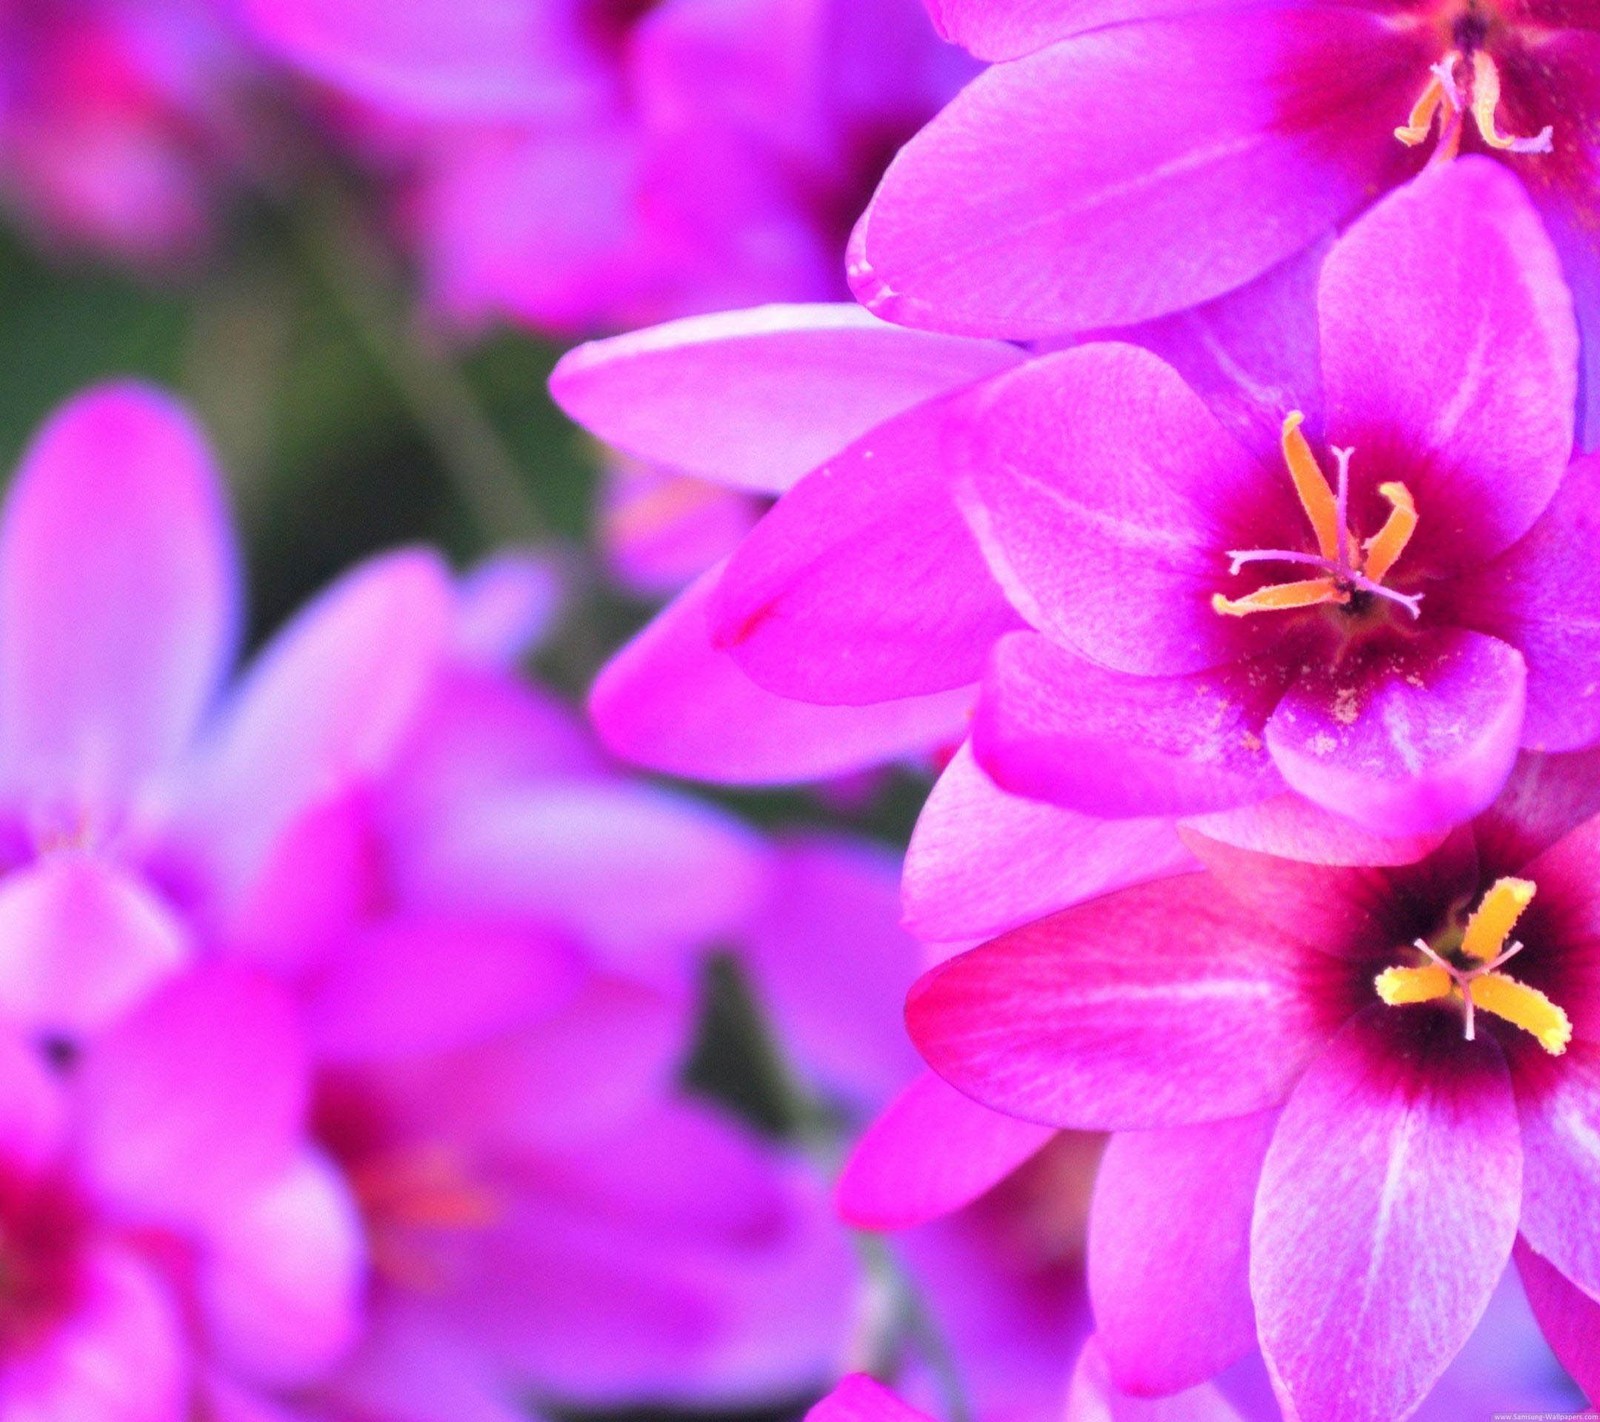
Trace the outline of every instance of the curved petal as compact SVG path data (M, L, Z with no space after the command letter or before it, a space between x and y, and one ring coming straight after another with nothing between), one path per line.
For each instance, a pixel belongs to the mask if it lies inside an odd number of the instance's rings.
M34 794L67 801L41 807L58 814L105 812L144 774L170 763L186 748L234 653L240 619L237 558L217 471L203 437L186 412L167 396L146 387L117 383L92 390L63 406L36 436L6 500L0 534L0 775Z
M708 605L712 639L760 685L778 694L825 704L863 704L951 689L975 681L996 638L1021 625L987 568L951 492L943 446L955 404L941 402L920 406L878 427L797 484L762 520L733 555Z
M1070 5L1058 0L926 0L936 26L946 39L959 44L981 59L992 61L1019 58L1057 40L1114 24L1209 8L1249 9L1248 0L1237 0L1230 6L1219 6L1215 0L1074 0Z
M1600 455L1574 461L1535 525L1499 557L1444 586L1440 593L1450 618L1517 648L1527 664L1527 700L1521 743L1536 750L1557 752L1582 749L1600 740L1600 574L1591 555L1600 532Z
M892 417L1017 364L1025 357L1015 346L914 331L885 323L853 304L775 305L695 317L581 346L563 357L550 378L551 393L564 412L592 433L631 455L734 488L777 494Z
M934 1422L929 1415L909 1405L887 1388L866 1374L854 1373L844 1378L806 1413L804 1422Z
M1115 26L1069 39L979 75L892 163L851 244L851 285L867 307L901 324L1026 339L1134 322L1200 303L1254 278L1351 214L1407 162L1392 135L1433 55L1428 40L1391 29L1385 17L1346 6L1282 5L1253 10L1247 22L1229 10Z
M1249 1293L1248 1258L1252 1214L1261 1167L1277 1121L1277 1112L1263 1112L1237 1119L1163 1131L1119 1133L1109 1142L1097 1178L1088 1236L1088 1283L1101 1345L1117 1386L1136 1395L1166 1395L1202 1383L1250 1352L1256 1341L1255 1316Z
M209 1338L225 1365L254 1382L283 1386L313 1381L346 1354L360 1332L365 1284L365 1247L360 1214L339 1173L318 1157L305 1153L278 1178L222 1213L212 1227L200 1258L196 1284Z
M590 693L590 712L601 739L619 758L652 770L726 784L787 784L822 779L929 753L962 740L977 691L971 687L866 706L821 706L780 697L757 686L730 656L712 647L706 609L722 570L719 565L702 576L603 668Z
M979 1105L931 1073L923 1073L894 1100L857 1143L837 1184L839 1215L855 1229L902 1230L949 1214L974 1201L1043 1148L1057 1133L1053 1127L1016 1119Z
M1124 890L1018 929L930 971L913 988L907 1004L907 1024L920 1051L939 1074L983 1104L1032 1120L1079 1129L1146 1129L1215 1120L1259 1110L1281 1101L1319 1040L1320 1027L1299 978L1303 966L1291 940L1219 892L1209 874L1189 873Z
M1530 1305L1542 1331L1556 1357L1592 1403L1600 1394L1600 1302L1581 1291L1519 1238L1513 1254Z
M1553 495L1573 449L1578 347L1572 304L1555 251L1520 183L1506 168L1479 156L1434 169L1377 204L1335 246L1323 268L1318 302L1327 426L1330 441L1354 448L1352 497L1356 520L1381 479L1402 479L1416 502L1420 522L1405 562L1449 571L1470 568L1499 553L1528 531Z
M1465 821L1492 803L1514 765L1522 729L1526 676L1522 655L1499 639L1457 628L1442 628L1367 655L1348 657L1340 666L1313 669L1288 690L1265 726L1265 741L1273 761L1289 786L1322 806L1383 834L1426 834Z
M38 1032L73 1038L96 1031L132 1007L189 962L194 948L185 929L143 883L95 859L74 852L47 857L0 880L0 1013Z
M196 850L217 872L225 901L244 889L270 852L276 837L317 802L328 799L384 766L407 727L449 643L454 594L445 568L433 553L408 551L373 560L342 578L295 618L268 646L221 715L201 753L178 817Z
M1377 1004L1352 1018L1307 1071L1290 1098L1266 1156L1252 1231L1250 1275L1264 1354L1277 1383L1301 1417L1337 1416L1350 1422L1386 1422L1409 1415L1467 1340L1495 1290L1516 1236L1523 1159L1509 1074L1493 1042L1463 1042L1457 1022L1438 1016L1437 1030L1419 1051L1412 1022L1399 1022L1402 1011Z
M80 1068L85 1166L102 1191L130 1210L179 1221L212 1218L283 1169L295 1155L304 1121L309 1083L303 1046L292 1006L273 982L252 971L214 963L182 975L104 1032L86 1053Z
M542 1020L570 1003L585 978L583 960L568 940L548 932L493 920L419 917L399 919L376 925L340 944L304 994L306 1031L311 1049L321 1061L366 1061L453 1049Z
M901 884L905 926L925 941L948 942L988 937L1081 901L1135 883L1193 867L1193 857L1179 839L1173 822L1167 818L1097 819L1004 792L978 766L969 743L964 743L938 779L919 816L907 852Z
M972 730L972 748L979 765L1008 793L1051 802L1087 815L1132 819L1202 813L1270 798L1282 791L1283 783L1260 738L1281 684L1275 668L1249 664L1185 676L1137 677L1106 671L1030 632L1004 637L990 663Z
M1045 357L990 383L965 406L958 458L969 481L968 513L991 567L1013 603L1032 626L1107 668L1142 675L1180 675L1230 663L1276 640L1282 631L1269 620L1219 617L1211 602L1217 592L1230 592L1228 552L1234 548L1282 547L1286 531L1304 528L1288 481L1244 450L1167 364L1138 346L1097 342Z
M1153 1398L1130 1396L1116 1385L1100 1336L1093 1336L1086 1342L1073 1373L1066 1402L1064 1422L1243 1422L1225 1396L1208 1382L1169 1397Z
M1519 1079L1518 1101L1525 1158L1521 1233L1532 1248L1578 1287L1600 1300L1600 1242L1593 1225L1600 1208L1600 1047L1592 1041L1575 1040L1560 1061L1551 1064L1543 1079L1525 1088Z
M1331 812L1290 791L1252 805L1185 818L1184 826L1212 839L1251 851L1311 863L1347 866L1407 864L1423 858L1439 846L1447 832L1439 831L1402 836L1383 833Z

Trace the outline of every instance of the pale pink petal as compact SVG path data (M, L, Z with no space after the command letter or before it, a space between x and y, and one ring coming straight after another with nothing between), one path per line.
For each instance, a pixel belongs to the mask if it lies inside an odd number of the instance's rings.
M983 59L992 61L1018 58L1059 39L1109 25L1204 8L1240 8L1236 6L1217 6L1214 0L1058 0L927 0L928 8L941 34Z
M238 569L219 478L203 438L186 413L164 394L137 385L116 384L93 389L64 406L36 437L6 499L0 548L0 769L6 779L41 799L40 812L69 816L87 814L90 828L144 775L171 762L185 749L232 656L238 631Z
M906 926L920 938L944 942L987 937L1090 897L1191 866L1194 861L1179 839L1172 821L1164 818L1097 819L1002 791L981 769L965 743L938 779L916 824L907 853L902 888Z
M241 1191L250 1191L284 1168L294 1155L304 1119L308 1087L304 1050L293 1009L280 989L253 970L211 964L176 979L101 1034L79 1067L83 1108L82 1141L86 1167L103 1192L130 1211L179 1220L212 1215Z
M1519 1080L1518 1100L1525 1157L1521 1234L1532 1248L1580 1288L1600 1299L1600 1240L1593 1224L1600 1209L1600 1046L1589 1040L1576 1040L1548 1071L1530 1074L1531 1081Z
M1207 1382L1172 1396L1153 1398L1132 1396L1119 1389L1113 1379L1100 1336L1094 1336L1085 1344L1074 1372L1066 1402L1064 1422L1242 1422L1240 1415L1216 1388Z
M1009 1117L977 1104L931 1073L924 1073L902 1092L856 1144L836 1187L840 1216L856 1229L899 1230L945 1216L972 1202L1044 1147L1057 1133L1054 1128Z
M513 667L538 646L562 611L564 575L555 558L515 549L501 551L472 568L458 583L454 643L457 654L471 665L490 668Z
M1592 1403L1600 1396L1600 1302L1583 1292L1519 1238L1514 1255L1529 1302L1551 1349Z
M843 1378L832 1391L813 1406L806 1414L805 1422L934 1422L930 1416L909 1405L888 1389L865 1374L855 1373Z
M1277 923L1264 922L1221 892L1208 874L1188 873L1122 890L1014 931L932 970L911 990L906 1017L913 1039L934 1070L979 1101L1025 1118L1079 1129L1143 1129L1217 1120L1280 1103L1318 1043L1322 1029L1304 988L1299 953Z
M701 577L602 669L591 693L591 715L606 746L624 760L657 771L727 784L784 784L831 777L909 757L923 756L964 737L976 691L971 687L866 706L819 706L779 697L755 685L730 656L713 648L705 609L722 571L719 566Z
M1018 363L1025 357L1011 345L913 331L887 324L852 304L777 305L696 317L586 345L564 356L551 377L551 393L565 412L595 435L636 457L739 489L778 494L889 418Z
M1432 852L1443 841L1446 831L1400 836L1384 833L1335 814L1291 792L1235 809L1185 817L1184 825L1208 838L1253 851L1311 863L1352 866L1412 863Z
M71 1122L71 1100L59 1075L52 1071L35 1043L13 1033L0 1033L0 1148L12 1166L42 1172L55 1163L66 1140Z
M1264 1164L1251 1241L1251 1291L1256 1301L1262 1347L1278 1386L1300 1416L1383 1422L1408 1415L1449 1365L1478 1322L1508 1261L1516 1233L1523 1160L1509 1073L1492 1041L1464 1042L1456 1019L1441 1015L1421 1052L1406 1014L1431 1010L1375 1005L1354 1016L1312 1064L1288 1101Z
M1573 449L1578 347L1572 305L1555 251L1521 185L1507 169L1480 156L1435 168L1380 202L1337 243L1323 268L1319 304L1327 431L1333 444L1352 447L1352 493L1358 518L1363 498L1377 511L1376 485L1383 479L1402 478L1416 502L1420 522L1405 559L1435 568L1465 570L1502 551L1529 530L1554 493Z
M226 1365L254 1382L283 1386L312 1381L338 1361L354 1343L360 1331L365 1278L365 1243L359 1211L342 1177L321 1158L306 1152L275 1179L216 1215L199 1258L196 1284L209 1341Z
M1117 1386L1134 1394L1163 1396L1202 1383L1243 1357L1256 1345L1255 1317L1249 1294L1248 1261L1251 1218L1261 1166L1278 1117L1273 1111L1230 1120L1163 1131L1121 1133L1112 1137L1099 1168L1089 1230L1088 1281L1101 1345Z

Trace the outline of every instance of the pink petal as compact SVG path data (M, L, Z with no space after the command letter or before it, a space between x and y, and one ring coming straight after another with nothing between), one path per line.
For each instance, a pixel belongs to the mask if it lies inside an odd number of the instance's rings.
M1318 1042L1314 1010L1298 980L1303 969L1278 925L1263 922L1219 892L1210 875L1189 873L1120 891L1018 929L931 971L912 989L906 1010L911 1036L931 1066L954 1085L989 1106L1029 1119L1078 1129L1146 1129L1214 1120L1262 1109L1281 1101Z
M1528 1244L1579 1288L1600 1299L1600 1242L1593 1225L1600 1206L1600 1118L1595 1105L1600 1087L1600 1045L1581 1039L1573 1042L1563 1057L1525 1087L1519 1082L1518 1100L1525 1160L1521 1231Z
M275 837L312 806L383 768L414 713L448 643L453 597L446 571L434 554L405 551L369 562L338 581L272 641L226 708L199 763L181 822L220 879L224 902L242 890L272 850Z
M185 1422L190 1416L188 1394L190 1357L182 1321L164 1283L130 1252L107 1246L85 1261L84 1295L75 1312L50 1333L37 1348L8 1360L5 1375L5 1411L18 1419L93 1419L97 1422Z
M1032 626L1107 668L1144 675L1179 675L1222 665L1273 643L1281 633L1262 619L1221 618L1213 609L1212 596L1228 589L1228 550L1278 545L1283 529L1303 526L1286 479L1264 466L1236 442L1173 370L1139 346L1094 344L1048 356L991 383L971 406L958 456L971 479L970 515L995 575Z
M1007 792L1054 803L1087 815L1140 818L1201 813L1266 799L1282 791L1282 782L1259 735L1279 688L1271 667L1240 666L1176 677L1137 677L1106 671L1034 633L1020 633L1004 638L993 657L972 729L973 752L980 766Z
M728 564L708 607L713 643L730 654L759 685L778 694L825 704L863 704L951 689L975 681L995 639L1021 624L994 582L943 477L942 450L953 407L948 402L919 406L876 428L798 483L757 526Z
M305 996L306 1032L312 1049L321 1060L356 1061L449 1050L536 1022L559 1011L573 999L584 979L584 961L567 940L544 931L493 921L421 918L396 920L373 927L340 945Z
M1550 847L1600 813L1600 750L1562 755L1521 754L1496 802L1473 822L1473 831L1484 876L1497 876L1519 872ZM1577 882L1586 882L1582 848L1578 853Z
M1251 805L1185 818L1184 825L1208 838L1248 850L1311 863L1351 866L1413 863L1435 850L1445 837L1443 830L1398 837L1358 824L1290 792Z
M1600 1395L1600 1302L1580 1290L1520 1238L1513 1253L1528 1299L1542 1331L1563 1367L1569 1372L1591 1402Z
M1290 1098L1264 1163L1251 1243L1251 1289L1256 1300L1262 1347L1278 1386L1299 1416L1382 1422L1409 1415L1466 1342L1495 1289L1515 1240L1522 1168L1515 1107L1505 1061L1491 1042L1465 1043L1456 1020L1441 1016L1421 1052L1401 1011L1378 1004L1353 1017L1310 1067Z
M854 1373L841 1380L830 1393L819 1401L806 1413L805 1422L934 1422L930 1416L907 1404L894 1393L864 1373Z
M41 813L90 815L90 827L145 775L170 763L185 749L234 652L239 618L236 555L212 455L188 415L164 394L129 383L94 388L61 408L36 436L6 500L0 539L0 763L6 778L43 799Z
M1057 1134L1054 1128L1012 1118L978 1105L931 1073L924 1073L900 1094L857 1143L839 1180L837 1197L840 1216L858 1229L893 1230L921 1224L954 1212L979 1197L1044 1147Z
M783 784L825 778L927 753L962 739L976 692L970 687L867 706L820 706L781 698L755 685L730 656L712 647L705 608L723 571L719 566L702 576L603 669L591 692L590 713L607 748L626 761L665 773L730 784Z
M875 1111L916 1071L920 1064L905 1032L901 1011L905 994L922 967L921 947L900 924L899 859L881 846L836 835L813 834L789 836L777 843L767 901L745 930L737 954L760 1007L790 1061L814 1089L854 1110Z
M907 853L902 888L906 927L922 939L945 942L987 937L1088 898L1192 866L1192 857L1178 838L1172 820L1161 818L1100 820L1003 792L978 766L969 744L964 744L938 779L916 824Z
M1010 345L917 332L886 324L854 305L817 303L700 316L582 346L564 357L551 376L551 393L566 414L602 439L639 458L735 488L778 494L889 418L1021 362L1023 354ZM718 392L714 403L702 400L707 389Z
M208 1218L283 1169L296 1152L308 1091L307 1068L298 1027L290 1004L275 984L249 970L217 964L195 969L173 982L101 1034L82 1062L83 1142L88 1169L103 1191L132 1210L168 1219Z
M457 654L471 665L488 668L513 668L540 645L562 612L564 574L556 558L514 549L501 551L476 565L458 581L454 642Z
M1119 1389L1113 1379L1100 1336L1094 1336L1085 1344L1074 1371L1065 1407L1064 1422L1242 1422L1239 1414L1216 1388L1206 1383L1170 1397L1150 1398L1131 1396Z
M1577 371L1577 333L1558 258L1519 182L1501 165L1473 156L1432 171L1380 202L1337 243L1324 266L1319 301L1328 437L1355 450L1351 467L1357 496L1381 478L1402 478L1415 499L1420 521L1406 560L1453 570L1473 567L1507 548L1527 531L1551 499L1572 452Z
M340 1175L320 1158L305 1153L276 1179L223 1212L212 1227L200 1260L197 1286L209 1340L227 1366L255 1382L284 1386L315 1380L346 1353L359 1334L365 1286L365 1243L358 1209Z
M1449 627L1431 630L1372 655L1348 658L1341 666L1313 669L1290 688L1266 725L1265 738L1273 760L1290 786L1311 800L1383 834L1425 834L1460 823L1489 806L1505 782L1516 759L1524 708L1525 666L1520 654L1505 642L1477 633Z
M859 226L852 245L851 284L866 306L904 325L1024 338L1134 322L1201 302L1242 284L1309 243L1363 204L1368 186L1399 166L1392 129L1415 98L1416 79L1429 58L1423 45L1389 31L1384 17L1341 7L1262 7L1243 21L1232 11L1118 25L1075 37L983 73L898 155Z
M1600 679L1593 671L1600 663L1600 576L1590 555L1600 530L1600 457L1587 457L1571 464L1554 496L1530 530L1503 554L1443 588L1451 618L1517 648L1527 664L1527 702L1521 743L1545 751L1578 750L1600 740Z
M1260 1169L1278 1117L1272 1111L1233 1120L1161 1131L1120 1133L1110 1140L1098 1174L1089 1231L1088 1278L1100 1343L1117 1387L1141 1395L1166 1395L1202 1383L1243 1357L1255 1346L1255 1317L1249 1294L1248 1259L1251 1221Z
M43 1173L56 1164L67 1137L72 1103L60 1077L50 1068L35 1042L10 1032L0 1033L0 1147L11 1168Z
M186 930L142 882L83 854L68 852L52 855L0 880L0 1013L41 1033L71 1037L94 1032L127 1010L188 963L193 949Z

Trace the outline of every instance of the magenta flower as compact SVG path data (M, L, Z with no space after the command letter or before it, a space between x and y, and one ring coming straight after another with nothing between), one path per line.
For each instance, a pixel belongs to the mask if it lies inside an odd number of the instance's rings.
M934 0L943 32L997 64L947 107L894 162L855 236L852 277L861 299L891 319L953 331L1032 338L1134 322L1198 304L1240 287L1347 222L1384 191L1462 152L1489 153L1521 177L1560 249L1587 341L1600 323L1600 252L1590 214L1600 157L1595 124L1600 115L1600 42L1588 8L1547 0L1383 0L1370 4L1080 4ZM1600 382L1589 376L1584 393L1584 428L1593 434Z
M1592 945L1598 793L1591 757L1526 760L1496 805L1418 864L1396 869L1337 869L1291 863L1189 836L1206 868L1123 890L1016 930L935 969L914 989L907 1012L914 1041L945 1079L989 1105L1044 1124L1123 1131L1104 1164L1090 1237L1090 1271L1103 1341L1126 1385L1162 1393L1211 1375L1259 1342L1278 1389L1298 1416L1406 1417L1443 1372L1477 1323L1517 1242L1544 1263L1524 1271L1531 1299L1556 1348L1581 1377L1593 1378L1592 1340L1573 1324L1600 1294L1600 1259L1591 1225L1600 1173L1592 1124L1600 1050L1600 964Z
M551 0L536 4L467 3L442 12L421 0L259 0L248 7L256 30L271 51L410 130L416 170L403 218L421 257L434 303L460 322L507 316L558 332L629 324L770 299L832 299L843 295L843 254L848 232L892 153L976 68L965 55L939 42L916 0L748 0L718 8L692 0Z

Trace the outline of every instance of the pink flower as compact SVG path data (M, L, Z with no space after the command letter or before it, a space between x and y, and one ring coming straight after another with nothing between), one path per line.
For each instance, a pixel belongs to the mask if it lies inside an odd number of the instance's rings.
M1405 1417L1445 1370L1481 1316L1517 1241L1532 1306L1564 1361L1585 1381L1595 1366L1577 1320L1600 1293L1600 1262L1591 1228L1597 1170L1592 1117L1600 970L1590 949L1597 797L1591 757L1526 760L1497 805L1416 865L1393 869L1337 869L1292 863L1188 836L1206 867L1111 894L1013 931L934 970L914 989L907 1014L913 1038L940 1075L991 1107L1055 1126L1120 1130L1102 1171L1090 1238L1090 1268L1107 1355L1130 1387L1164 1392L1215 1373L1259 1341L1282 1398L1302 1416ZM1181 1315L1192 1325L1169 1347L1161 1320Z
M1488 153L1521 177L1560 250L1587 340L1600 320L1600 251L1589 216L1597 168L1597 39L1589 11L1552 0L1386 0L1353 8L1337 4L1043 3L936 0L931 6L945 33L996 64L907 146L888 172L854 239L852 280L863 300L890 319L952 331L1035 338L1139 321L1204 302L1240 287L1315 243L1395 185L1462 152ZM1592 436L1600 383L1589 377L1583 394L1584 428Z
M260 0L249 7L256 31L272 51L408 129L415 171L404 216L437 307L467 324L505 316L556 332L622 325L771 299L818 299L842 296L844 239L891 154L974 70L964 55L938 42L915 0L743 0L730 7L689 0L559 0L538 4L479 0L441 12L422 2L371 4L364 0Z

